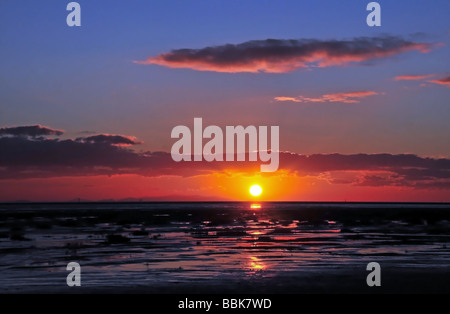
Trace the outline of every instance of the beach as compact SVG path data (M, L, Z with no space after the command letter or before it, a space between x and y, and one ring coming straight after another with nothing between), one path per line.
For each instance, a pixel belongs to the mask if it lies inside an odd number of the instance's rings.
M167 203L16 203L0 204L0 293L217 293L293 294L318 293L450 293L450 205L434 203L284 203L280 202L254 203L243 202ZM78 262L81 268L81 287L69 287L66 283L67 272L66 267L69 262ZM367 266L371 262L378 262L381 268L381 287L369 287L366 282Z

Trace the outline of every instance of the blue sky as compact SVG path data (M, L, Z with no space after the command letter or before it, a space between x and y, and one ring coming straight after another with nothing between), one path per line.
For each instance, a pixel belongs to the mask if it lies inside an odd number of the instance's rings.
M0 65L2 69L0 76L0 126L39 124L65 129L68 136L80 131L123 133L137 136L145 142L143 147L153 150L169 150L171 144L167 135L175 125L189 123L195 115L207 118L210 123L225 124L231 120L246 124L272 124L281 123L285 149L306 152L358 152L402 151L434 155L450 155L449 149L444 146L450 132L446 119L450 114L448 88L437 85L419 89L417 82L391 82L394 76L406 74L448 74L449 36L450 24L448 20L449 1L379 1L382 8L382 27L370 28L365 23L367 1L86 1L79 1L82 9L82 28L69 28L65 23L67 1L17 1L7 0L0 3ZM134 64L132 60L140 60L179 48L197 48L271 38L280 39L349 39L361 36L378 36L383 34L397 35L417 42L441 42L447 45L426 54L409 52L366 66L333 67L309 71L303 70L280 74L220 73L168 68L155 65L146 66ZM384 94L368 99L362 104L308 104L274 103L273 98L277 96L317 95L371 89Z
M381 27L368 27L366 23L368 1L354 0L271 0L132 0L126 1L80 0L82 27L67 27L66 21L68 1L1 0L0 9L0 200L66 201L80 198L93 200L174 196L172 200L210 199L249 200L248 187L257 183L263 187L265 200L449 201L450 137L450 25L448 0L409 0L381 1ZM264 176L245 164L192 164L174 163L170 156L172 129L178 125L192 126L194 117L202 117L204 125L278 125L280 130L280 171ZM161 151L158 155L142 153L147 151Z

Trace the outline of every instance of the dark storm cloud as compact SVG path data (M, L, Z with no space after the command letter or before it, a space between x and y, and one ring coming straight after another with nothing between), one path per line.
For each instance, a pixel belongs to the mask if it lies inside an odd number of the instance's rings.
M291 154L280 159L280 166L299 173L310 174L330 173L337 172L362 172L362 178L357 176L354 180L347 180L347 183L364 186L404 186L413 187L448 188L450 184L450 159L442 158L437 159L433 158L425 158L410 154L401 154L397 155L389 154L356 154L352 155L332 154L305 155Z
M89 143L101 143L114 145L121 146L127 146L139 144L143 143L137 140L135 137L129 136L119 135L101 134L97 134L99 135L95 135L83 138L78 138L77 140L82 142Z
M304 68L316 66L321 67L344 65L355 62L364 62L376 59L389 57L406 51L417 50L423 52L427 52L432 48L433 44L409 41L400 37L390 36L382 37L361 37L348 40L293 39L289 40L279 39L253 40L238 44L229 44L218 46L212 46L199 49L179 49L157 55L144 61L135 61L141 64L155 64L175 68L186 68L203 71L227 72L231 73L242 72L261 72L278 73L289 72L299 68Z
M352 155L332 154L301 155L295 154L290 154L284 157L284 166L289 168L314 172L337 171L360 170L375 170L379 171L384 170L395 170L396 173L402 169L426 169L441 170L446 172L450 171L450 159L441 159L425 158L410 154L401 154L397 155L387 154L356 154Z
M60 136L65 132L61 130L58 130L43 126L39 125L33 125L31 126L26 126L8 127L0 128L0 136L4 135L11 136L28 136L32 137L45 136L55 135Z
M73 168L76 172L76 168L103 166L108 167L118 167L127 165L130 162L134 162L138 156L134 152L106 143L92 143L69 139L68 140L48 139L41 138L37 140L21 137L4 137L0 139L0 165L8 167L12 169L31 169L34 167L41 170L54 167L62 167Z

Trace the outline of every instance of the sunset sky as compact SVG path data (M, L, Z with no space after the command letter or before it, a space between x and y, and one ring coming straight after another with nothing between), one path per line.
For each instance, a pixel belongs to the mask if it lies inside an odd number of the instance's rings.
M450 201L450 25L448 0L378 1L382 9L382 27L369 27L366 23L368 1L301 0L137 1L78 1L81 6L81 27L69 27L66 23L68 1L55 0L41 1L2 0L0 9L0 201L135 200L140 200L381 201ZM204 125L280 126L280 166L278 171L264 174L259 171L260 162L173 162L170 153L172 145L171 130L179 124L193 128L194 117L202 117ZM248 189L253 184L260 184L264 192L257 198L250 196Z

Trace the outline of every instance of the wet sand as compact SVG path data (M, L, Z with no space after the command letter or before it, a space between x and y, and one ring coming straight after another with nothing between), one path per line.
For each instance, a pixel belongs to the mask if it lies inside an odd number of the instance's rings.
M265 293L450 293L450 205L444 204L264 203L75 203L71 204L0 204L0 293ZM67 287L66 282L66 264L77 261L82 267L82 287ZM369 262L378 262L381 266L381 287L368 287L366 283L366 267Z

